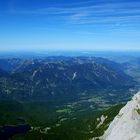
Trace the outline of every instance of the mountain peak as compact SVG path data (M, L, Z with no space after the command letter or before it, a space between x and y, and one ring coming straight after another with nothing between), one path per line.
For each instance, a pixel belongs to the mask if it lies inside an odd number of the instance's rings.
M130 101L121 109L119 113L112 122L107 130L101 139L102 140L134 140L140 140L140 92L136 93L138 94L135 94L131 101Z

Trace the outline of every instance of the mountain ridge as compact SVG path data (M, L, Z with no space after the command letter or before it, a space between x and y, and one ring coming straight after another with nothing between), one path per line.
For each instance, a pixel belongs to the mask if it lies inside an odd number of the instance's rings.
M32 59L26 60L16 59L0 60L0 68L6 69L6 72L9 74L6 78L3 74L0 78L0 87L2 92L1 94L5 96L14 96L11 98L38 98L42 97L42 99L46 98L59 97L59 98L64 96L69 97L75 97L82 93L87 94L91 93L98 89L119 88L131 88L134 84L133 78L126 74L122 71L120 65L112 61L105 59L101 58L89 57L77 57L73 58L69 57L50 57L46 59Z
M109 128L105 131L104 135L99 139L102 140L134 140L139 140L140 138L140 91L134 95L131 101L130 101L121 109L119 113L114 119L109 126Z

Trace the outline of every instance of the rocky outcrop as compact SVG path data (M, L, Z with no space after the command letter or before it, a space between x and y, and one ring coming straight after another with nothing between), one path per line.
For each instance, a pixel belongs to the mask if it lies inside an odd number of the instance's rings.
M120 111L119 113L112 122L107 130L104 134L100 139L103 140L140 140L140 92L138 92L132 99L132 100L127 103Z

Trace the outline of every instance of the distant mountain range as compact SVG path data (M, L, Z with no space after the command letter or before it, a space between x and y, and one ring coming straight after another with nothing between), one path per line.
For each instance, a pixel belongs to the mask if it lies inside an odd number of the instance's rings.
M122 65L120 64L106 59L93 57L48 57L44 59L0 59L0 98L3 99L7 98L14 99L18 99L22 100L31 99L42 100L52 98L75 98L82 94L92 94L92 92L98 89L123 88L129 88L134 86L135 84L132 77L124 73Z

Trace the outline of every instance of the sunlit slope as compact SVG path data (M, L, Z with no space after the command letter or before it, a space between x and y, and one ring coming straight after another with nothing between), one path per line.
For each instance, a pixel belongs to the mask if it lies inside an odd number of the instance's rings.
M140 138L140 92L138 92L132 99L132 100L127 103L120 111L119 113L115 118L105 133L102 139L105 140L130 140L128 139L135 140L139 140Z

